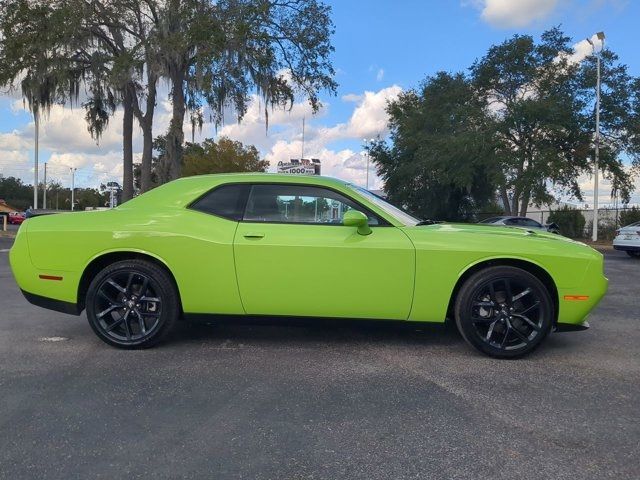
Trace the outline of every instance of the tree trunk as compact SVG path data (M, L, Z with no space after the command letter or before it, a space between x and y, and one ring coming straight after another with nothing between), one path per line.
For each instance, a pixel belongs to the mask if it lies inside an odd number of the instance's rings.
M530 191L528 191L522 195L520 210L520 211L519 215L523 217L526 216L528 208L528 204L530 199Z
M123 99L124 116L123 117L123 184L122 201L124 202L133 198L133 123L134 115L132 103L132 93L130 88L125 88Z
M148 95L146 101L146 110L143 116L139 110L136 112L143 134L143 150L141 168L141 193L149 191L152 185L151 177L151 173L153 149L153 119L156 102L156 91L157 75L149 70L147 75L148 91Z
M153 149L153 140L152 123L146 119L141 122L140 123L143 135L143 150L142 155L140 185L142 193L149 191L152 185L151 176L151 172Z
M503 206L505 213L510 213L511 211L510 203L507 190L505 186L501 186L500 188L500 192L503 204Z
M518 215L518 211L520 198L520 193L517 188L515 188L511 202L511 209L509 213L509 214L513 216L517 216Z
M186 109L184 91L184 75L182 71L176 71L172 76L172 89L171 91L173 111L172 118L166 140L166 155L168 164L169 178L172 180L180 177L183 151L184 135L183 126Z

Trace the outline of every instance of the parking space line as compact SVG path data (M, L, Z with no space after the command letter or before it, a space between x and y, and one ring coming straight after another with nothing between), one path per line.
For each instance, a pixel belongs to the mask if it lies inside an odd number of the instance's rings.
M0 253L5 253L10 251L10 249L0 249Z

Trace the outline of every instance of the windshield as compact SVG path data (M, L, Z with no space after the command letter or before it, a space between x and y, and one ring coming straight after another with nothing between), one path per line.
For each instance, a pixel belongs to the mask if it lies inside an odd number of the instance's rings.
M494 223L502 219L502 217L492 217L483 220L477 223Z
M391 204L382 198L363 188L353 185L348 185L353 189L386 212L402 223L406 226L414 226L421 222L420 220L401 209Z

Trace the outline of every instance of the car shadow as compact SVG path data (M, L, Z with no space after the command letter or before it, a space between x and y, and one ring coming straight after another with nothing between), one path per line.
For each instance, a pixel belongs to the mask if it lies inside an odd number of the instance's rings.
M352 320L344 319L326 319L278 318L267 317L251 318L220 317L211 320L185 321L180 322L167 340L167 344L182 344L225 341L237 344L262 346L332 346L348 344L359 345L382 343L388 345L438 345L443 346L464 344L454 325L439 324Z

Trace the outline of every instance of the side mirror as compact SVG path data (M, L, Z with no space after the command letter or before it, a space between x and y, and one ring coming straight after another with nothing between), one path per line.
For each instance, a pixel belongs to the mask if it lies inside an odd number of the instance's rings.
M368 235L372 233L372 231L368 224L368 220L367 216L363 213L359 211L355 210L349 210L344 214L343 219L343 225L348 226L357 227L358 234L363 235Z

